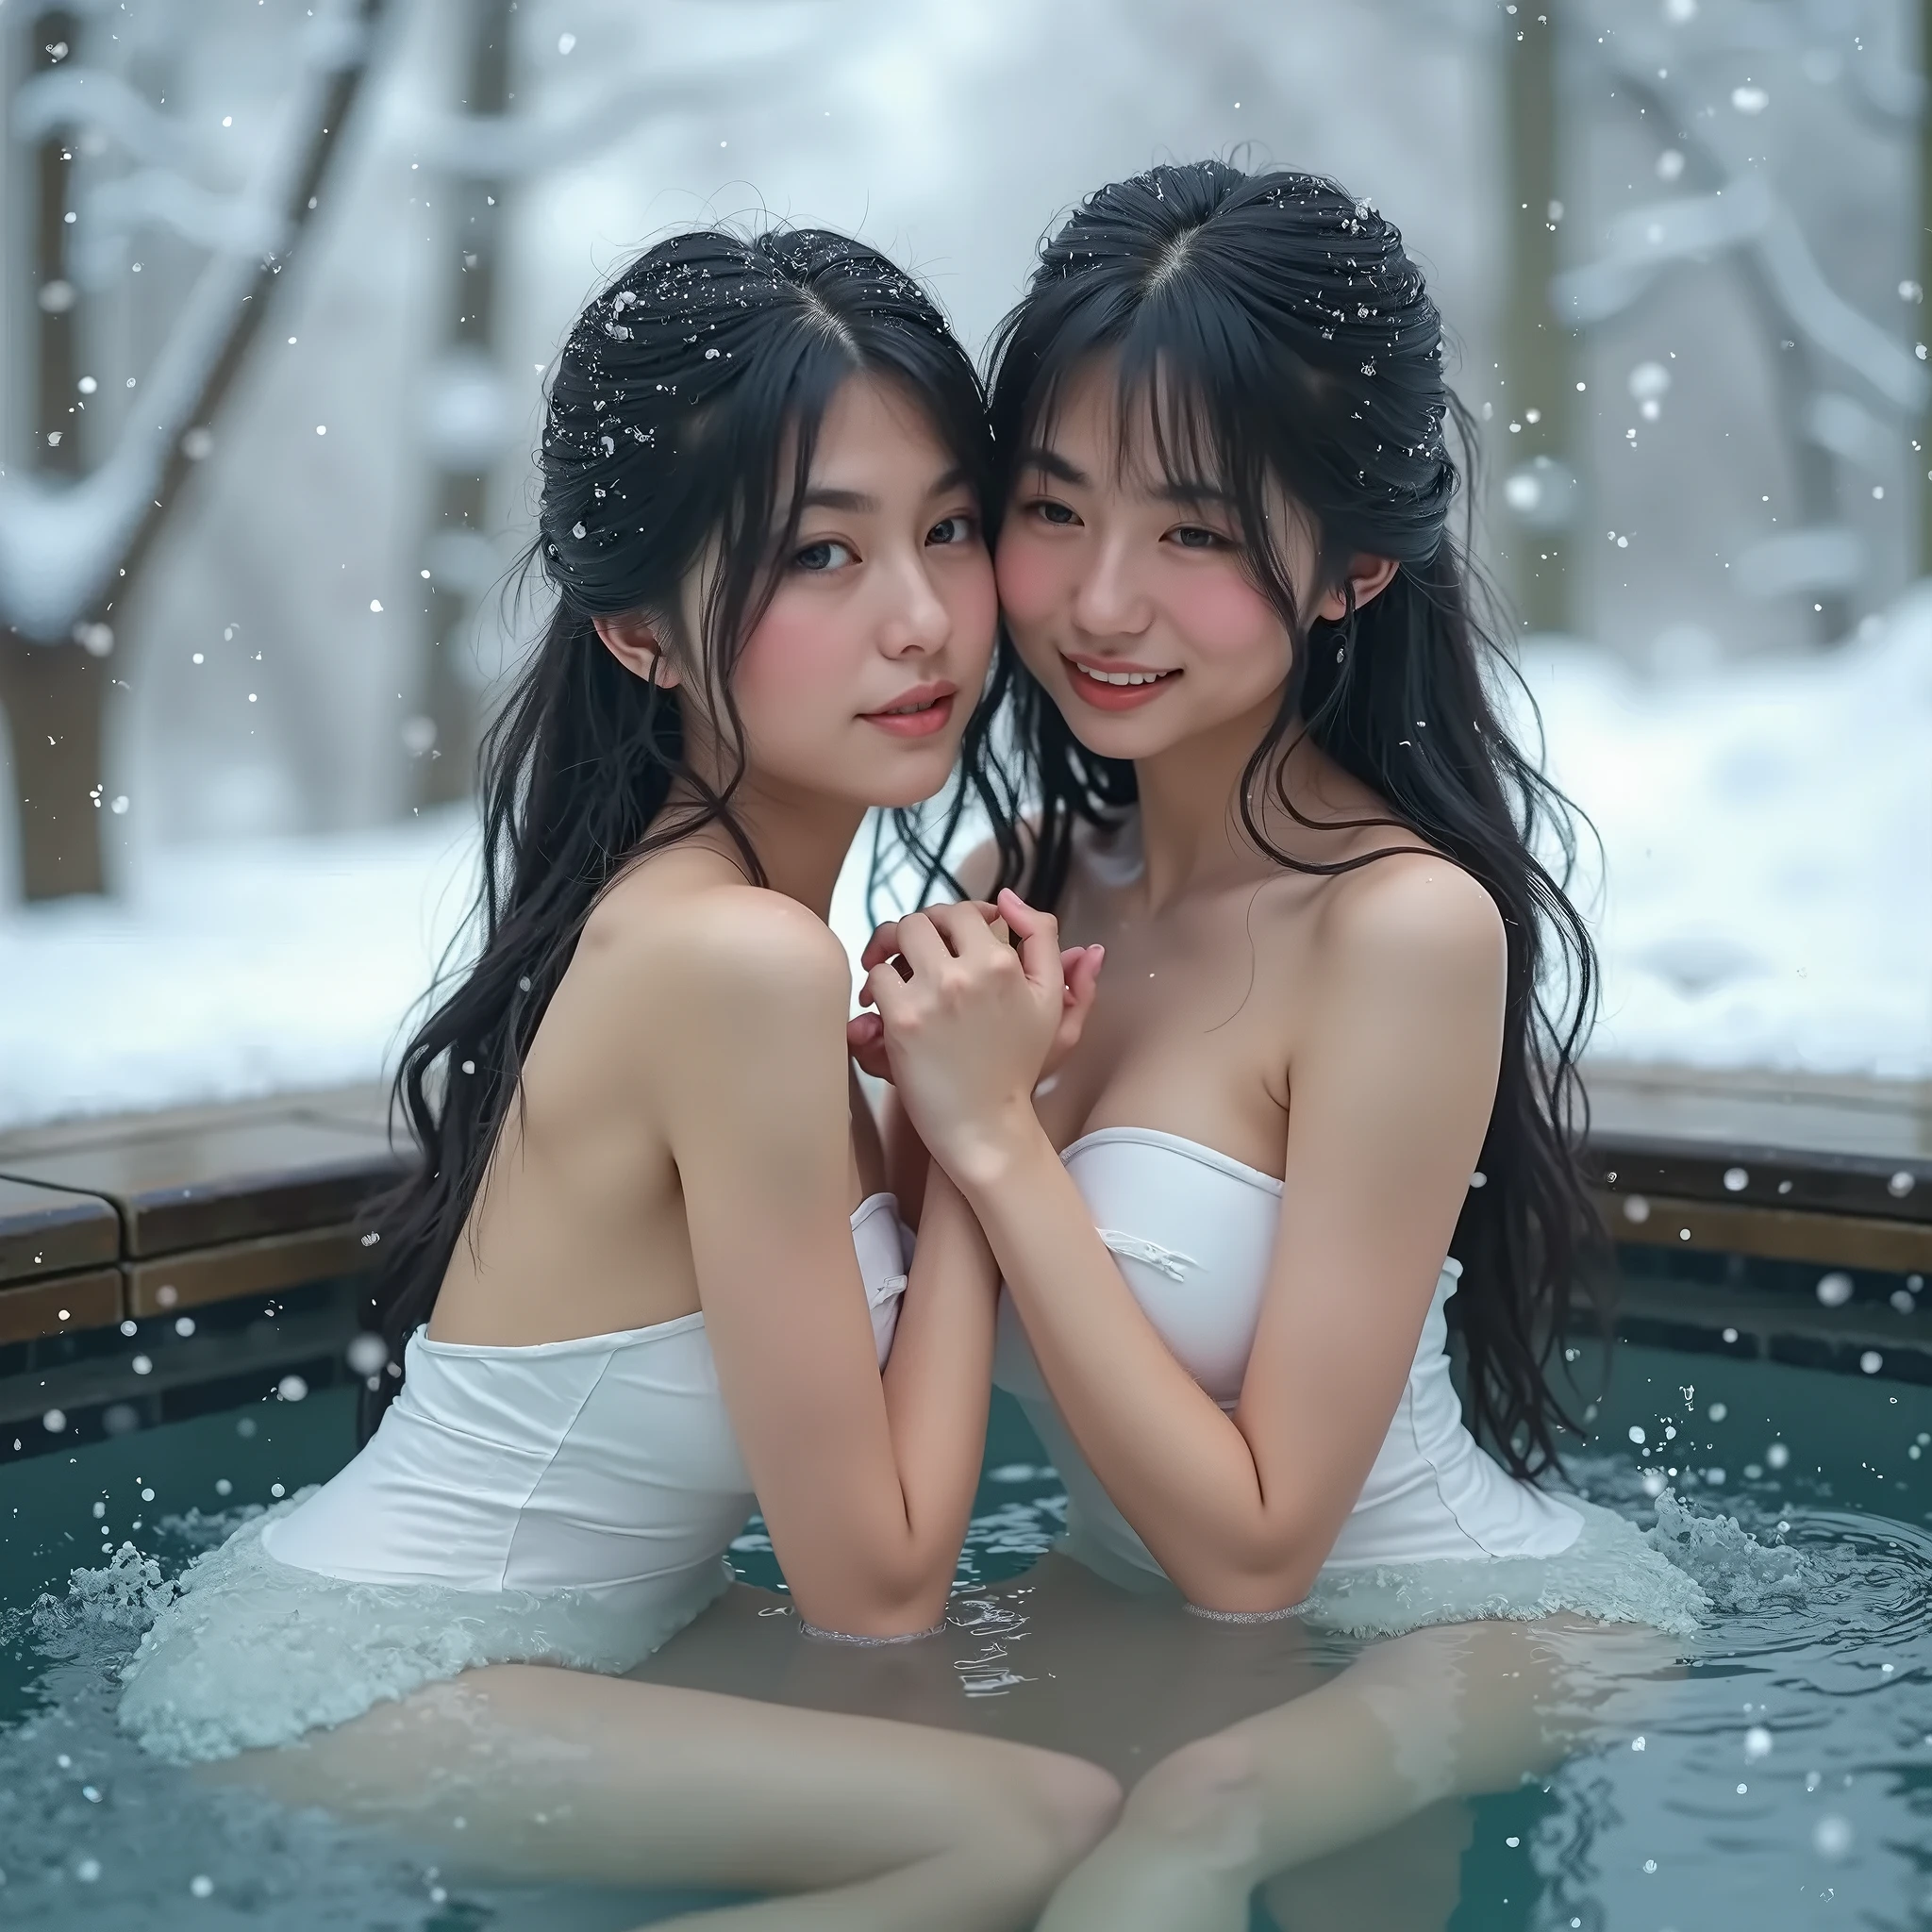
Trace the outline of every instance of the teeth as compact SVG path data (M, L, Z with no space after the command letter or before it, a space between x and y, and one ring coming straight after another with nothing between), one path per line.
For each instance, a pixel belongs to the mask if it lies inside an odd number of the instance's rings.
M1114 686L1141 686L1155 683L1169 674L1158 672L1103 672L1080 664L1077 668L1085 675L1098 682Z
M883 715L914 715L930 709L939 702L938 698L891 708Z

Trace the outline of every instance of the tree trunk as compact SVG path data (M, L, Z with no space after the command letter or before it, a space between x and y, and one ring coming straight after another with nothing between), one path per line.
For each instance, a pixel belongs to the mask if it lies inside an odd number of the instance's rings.
M470 797L480 722L475 679L466 675L461 655L471 641L477 575L473 565L456 581L440 570L431 584L427 615L426 657L422 684L422 712L431 727L411 749L417 760L416 803L425 807L458 802ZM503 215L503 182L470 176L452 183L444 199L454 208L449 297L452 314L442 345L444 353L491 352L493 342ZM461 11L468 39L461 108L472 116L501 116L508 110L512 0L464 0ZM445 469L441 475L429 533L432 557L441 537L445 555L456 548L449 540L470 536L478 552L487 541L488 481L484 473Z
M112 683L105 659L114 641L106 617L128 597L194 462L184 436L171 455L154 499L89 609L77 611L71 638L27 641L10 629L0 631L0 698L12 745L20 824L22 885L28 901L105 890L100 822L105 700ZM68 268L73 141L56 129L37 153L34 242L35 283L41 321L37 343L37 467L73 476L82 473L76 392L76 294ZM207 427L225 400L267 314L276 281L293 258L367 68L360 47L332 69L316 97L319 111L282 213L286 226L281 251L258 261L250 293L240 302L186 427ZM75 16L64 9L45 8L32 18L30 50L36 70L65 64L74 55ZM350 17L365 38L378 26L387 0L357 0Z
M81 473L80 419L76 411L78 311L76 291L68 267L70 226L65 218L73 204L73 152L66 134L55 129L38 145L35 155L34 287L38 308L36 387L37 431L33 468L72 478ZM75 16L63 8L42 11L28 25L33 73L44 73L73 60L78 28Z
M109 680L100 658L68 641L31 643L9 632L0 632L0 701L8 729L19 816L21 886L27 900L103 891L105 880L99 821L104 700ZM83 469L77 384L78 295L69 264L75 154L69 134L55 128L34 150L32 284L37 308L34 381L35 426L29 466L42 475L76 478ZM25 25L31 72L44 74L75 59L79 24L74 13L61 8L40 10Z
M1926 317L1927 290L1932 290L1932 0L1921 0L1919 10L1919 70L1924 83L1920 108L1917 225L1919 230L1916 256L1921 310L1918 325L1922 338L1929 325ZM1919 515L1918 573L1932 575L1932 409L1927 409L1918 440L1907 440L1913 455Z
M1551 285L1558 266L1559 154L1557 122L1557 0L1545 0L1537 8L1524 5L1503 20L1507 164L1508 311L1505 321L1505 408L1523 428L1506 439L1510 458L1524 463L1542 455L1573 471L1577 468L1572 432L1575 413L1571 334L1551 308ZM1570 533L1519 524L1510 536L1514 594L1519 617L1529 631L1568 631L1574 624Z
M20 823L21 887L28 902L105 891L106 885L100 831L103 785L103 723L109 675L106 661L73 644L32 644L8 633L0 638L0 705L8 727Z

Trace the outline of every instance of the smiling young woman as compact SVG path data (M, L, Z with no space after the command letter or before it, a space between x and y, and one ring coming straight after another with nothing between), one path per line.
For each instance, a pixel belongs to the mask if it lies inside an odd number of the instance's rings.
M1118 1828L1060 1890L1045 1927L1242 1926L1253 1886L1541 1763L1615 1689L1664 1665L1705 1605L1700 1590L1621 1517L1546 1487L1568 1417L1559 1354L1592 1216L1572 1148L1574 1061L1592 987L1589 936L1535 849L1538 823L1562 805L1513 746L1486 686L1502 660L1478 623L1449 513L1457 490L1439 317L1393 225L1323 178L1206 164L1162 168L1091 194L1046 246L1028 294L998 334L991 412L1008 490L997 548L1012 758L982 760L981 788L1029 807L962 875L996 906L1024 946L1024 970L981 917L957 908L901 920L875 942L869 983L900 1100L933 1162L971 1202L1006 1280L996 1376L1024 1407L1069 1493L1065 1543L1028 1581L1031 1630L1076 1641L1055 1604L1071 1596L1091 1624L1077 1667L1091 1674L1105 1618L1067 1560L1176 1614L1137 1638L1141 1681L1162 1684L1218 1648L1225 1667L1197 1725L1133 1788ZM1069 958L1106 961L1080 1035L1038 1076ZM1303 1632L1374 1641L1338 1674ZM1466 1401L1450 1376L1451 1302L1466 1358ZM1308 1898L1287 1895L1289 1924L1319 1924Z

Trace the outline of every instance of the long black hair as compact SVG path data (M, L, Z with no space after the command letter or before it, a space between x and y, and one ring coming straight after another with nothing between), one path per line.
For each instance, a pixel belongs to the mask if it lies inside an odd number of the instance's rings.
M1574 1426L1548 1371L1567 1333L1571 1293L1598 1229L1575 1153L1585 1108L1574 1065L1594 1005L1596 965L1588 929L1536 849L1541 843L1566 877L1575 851L1569 805L1512 742L1488 691L1487 675L1508 671L1449 515L1459 479L1443 430L1452 420L1472 450L1471 425L1443 378L1441 321L1394 225L1328 179L1294 172L1255 173L1213 161L1163 167L1091 193L1044 246L1026 295L997 330L990 408L1007 487L1048 430L1072 376L1105 357L1115 364L1124 452L1137 416L1171 479L1213 478L1233 498L1247 568L1280 614L1294 646L1274 722L1241 774L1238 810L1246 838L1276 862L1304 874L1341 874L1424 842L1450 856L1491 892L1507 931L1507 1015L1499 1083L1479 1172L1456 1230L1470 1417L1516 1474L1531 1476L1558 1460L1557 1431ZM1010 709L1007 746L980 738L973 784L992 817L1003 883L1051 908L1066 887L1077 826L1114 824L1137 798L1133 765L1088 752L1003 636L995 678ZM1287 761L1303 736L1389 804L1391 816L1348 822L1348 829L1390 828L1374 852L1325 864L1282 851L1259 823L1267 796L1309 826L1288 794ZM1308 517L1317 541L1316 595L1342 587L1355 555L1391 558L1400 566L1380 594L1337 622L1303 623L1267 503L1277 489ZM1014 823L1022 802L1037 814L1037 835L1023 839Z
M780 228L746 237L720 231L687 232L653 246L591 300L571 331L552 380L541 443L540 534L525 561L556 597L544 634L486 735L480 758L483 835L476 958L408 1043L394 1087L395 1105L417 1144L421 1164L376 1212L381 1255L373 1303L395 1369L408 1337L428 1315L483 1177L533 1037L597 899L624 864L710 823L726 827L753 881L764 874L730 808L745 752L730 679L745 637L766 608L795 539L822 417L841 384L858 373L895 379L913 397L990 507L992 463L979 378L924 289L876 252L829 231ZM708 786L687 760L680 694L625 671L598 640L593 619L641 613L653 617L725 745L725 780ZM708 545L713 558L695 636L684 635L680 592ZM365 1438L395 1390L396 1374L378 1377L362 1407ZM919 815L905 814L901 836L923 852ZM692 805L666 813L674 789Z

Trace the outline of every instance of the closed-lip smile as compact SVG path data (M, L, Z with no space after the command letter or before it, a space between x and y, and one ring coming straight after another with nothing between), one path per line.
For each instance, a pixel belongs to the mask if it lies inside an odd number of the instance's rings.
M948 681L937 680L915 686L877 710L862 714L865 720L898 737L924 737L942 729L950 719L958 687Z

